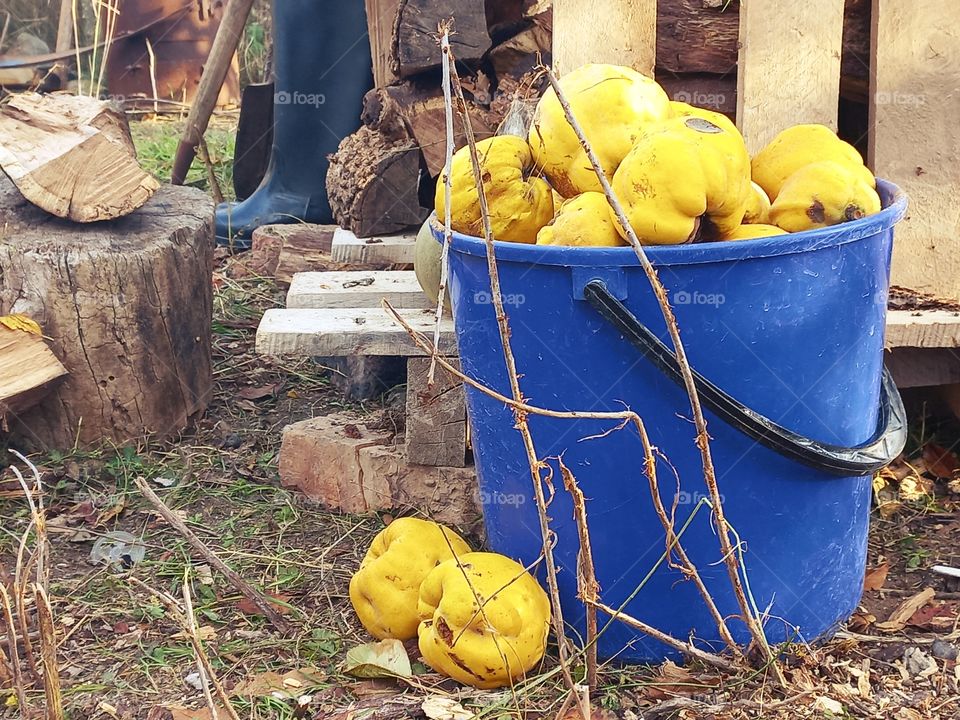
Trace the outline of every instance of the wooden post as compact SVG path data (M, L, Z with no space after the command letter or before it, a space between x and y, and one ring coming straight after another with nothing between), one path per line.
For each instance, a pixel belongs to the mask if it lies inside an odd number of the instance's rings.
M869 148L870 164L877 175L897 183L908 195L910 203L907 218L897 227L893 258L892 283L948 298L960 299L960 192L960 98L956 65L960 58L960 4L923 0L905 3L894 0L873 0L873 68L870 92L871 129Z
M400 0L365 0L368 30L372 59L375 86L379 88L391 85L399 79L392 68L391 57L391 49L396 21Z
M750 152L754 154L783 129L799 123L819 123L837 129L840 69L843 27L844 0L806 0L802 2L744 2L740 8L740 48L738 66L738 124Z
M555 0L553 26L553 61L555 71L561 75L587 63L608 63L628 66L653 78L656 53L657 0Z
M427 380L431 362L429 358L410 358L407 365L406 430L405 446L408 463L445 467L464 467L466 444L466 414L464 393L462 383L439 367L433 385L429 386Z

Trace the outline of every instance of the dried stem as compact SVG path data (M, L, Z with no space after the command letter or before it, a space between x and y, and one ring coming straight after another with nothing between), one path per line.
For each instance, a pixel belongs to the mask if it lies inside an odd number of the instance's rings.
M569 124L575 132L596 174L605 195L626 233L653 290L663 315L675 352L689 399L697 434L696 443L700 451L705 482L711 497L721 551L733 591L754 644L766 652L767 659L775 664L775 658L766 640L762 626L750 607L739 572L736 554L731 541L730 529L725 517L709 444L706 424L692 372L680 335L678 326L665 289L629 221L582 129L575 117L555 75L550 68L542 65L540 69L544 72L556 94ZM777 666L778 677L783 685L783 678Z
M263 613L275 628L284 633L291 631L291 626L262 593L255 589L226 564L195 535L187 526L153 491L142 477L135 477L134 481L140 491L170 525L179 532L196 551L214 568L224 575L228 581Z
M200 670L201 682L209 681L222 704L223 708L232 720L241 720L231 703L229 696L218 679L200 640L191 611L189 621L187 615L174 598L167 594L153 588L133 576L128 578L131 583L148 592L162 602L175 620L188 637L194 651ZM189 591L185 591L185 599L189 596ZM212 714L215 720L217 716L215 710Z
M435 322L432 357L436 357L439 347L440 329L446 297L446 288L448 276L448 266L449 248L452 241L451 225L452 221L452 161L455 143L451 81L450 77L451 55L449 41L450 24L441 23L438 29L441 38L443 95L444 93L446 142L444 171L442 176L444 185L444 238L441 250L440 267L441 272ZM428 386L433 386L436 363L432 358L428 373Z
M494 242L484 184L472 126L449 41L449 27L443 31L441 43L451 77L453 89L463 121L472 168L477 190L486 246L486 256L491 285L491 292L513 399L519 401L523 400L510 340L510 332L501 292L493 242ZM560 600L556 566L553 554L553 541L547 511L547 504L541 483L541 471L543 464L538 458L531 433L527 424L525 413L514 408L515 425L521 435L527 456L538 514L546 568L547 583L554 610L551 616L558 646L559 659L564 681L570 690L574 690L574 683L569 668L569 641L566 636ZM577 695L578 705L584 720L589 720L589 712ZM445 233L451 232L448 224Z
M20 662L16 628L13 620L11 599L7 590L3 583L0 583L0 604L2 608L4 620L7 630L7 640L14 686L17 696L19 709L22 717L29 717L27 701L22 669Z
M52 611L46 589L37 583L34 587L37 618L37 622L40 634L41 658L44 669L43 677L46 712L46 720L63 720L64 715L57 658L57 643Z
M580 598L586 606L586 681L591 692L597 688L597 616L595 604L598 600L599 586L596 576L589 534L584 496L572 472L564 463L562 457L558 457L558 462L565 488L572 498L574 515L577 528L580 548L578 559L578 586Z
M196 638L196 645L202 647L199 635L197 631L191 594L189 587L189 568L185 568L182 589L182 594L184 602L185 616L187 631L191 638ZM203 660L201 660L199 652L195 650L197 668L202 690L211 716L211 720L219 720L219 713L210 690L210 685Z
M628 422L636 428L642 440L647 458L653 458L652 449L642 420L635 412L628 410L607 412L585 411L559 411L534 406L508 397L486 386L465 374L440 355L436 355L436 361L443 369L469 386L510 407L517 413L532 414L561 419L597 419L620 420L620 425L615 430L623 428ZM733 671L735 667L731 661L720 656L700 650L688 643L677 639L616 610L607 610L606 606L596 603L596 607L611 615L613 619L622 619L627 624L681 652L687 654L713 666ZM424 336L412 328L409 324L385 299L382 305L398 324L403 327L417 346L428 356L431 352L431 344ZM652 487L656 488L656 472L654 467ZM671 550L668 546L663 557ZM578 697L573 688L568 688Z

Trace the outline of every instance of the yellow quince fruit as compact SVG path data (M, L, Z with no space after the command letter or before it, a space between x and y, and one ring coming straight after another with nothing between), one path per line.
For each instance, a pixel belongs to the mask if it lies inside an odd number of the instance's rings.
M771 201L776 200L786 180L802 167L813 162L829 160L845 165L863 182L875 189L876 185L874 176L864 165L862 157L854 147L839 138L834 131L824 125L814 124L801 124L783 130L752 159L752 179L764 189Z
M615 217L603 193L588 191L568 200L562 204L556 217L537 234L537 245L558 245L612 247L626 245L625 241L618 232Z
M787 234L787 232L781 228L773 225L757 223L749 224L746 223L739 226L722 238L724 240L743 240Z
M694 112L674 116L648 129L621 163L614 176L613 190L624 206L627 218L643 244L679 244L699 239L716 240L741 225L750 197L750 161L742 136L726 117L697 107Z
M471 550L465 541L454 531L436 523L412 517L402 517L394 520L375 537L358 570L351 579L349 586L349 596L360 621L370 634L379 639L393 638L404 640L416 637L420 619L417 608L421 584L431 571L446 560L470 554Z
M495 240L528 243L534 243L539 230L554 217L553 193L545 179L536 176L531 150L525 139L510 135L500 135L481 140L476 145L483 184L489 211L492 232ZM451 166L451 227L458 232L474 236L483 236L479 197L468 147L463 147L454 154ZM440 223L445 219L445 193L446 171L438 179L435 196L435 209Z
M856 169L841 163L830 161L822 161L803 166L790 176L784 184L772 205L770 213L771 222L789 232L794 232L829 226L861 218L881 211L881 201L876 191Z
M751 191L742 223L749 224L770 224L769 213L771 206L771 202L765 191L755 182L751 181Z
M442 563L429 574L420 587L418 645L425 662L432 668L460 682L474 687L488 689L512 684L538 663L544 655L550 623L551 609L547 595L536 580L523 566L509 558L493 553L475 552Z
M663 89L652 79L628 67L605 64L587 64L563 76L559 83L574 115L583 130L607 177L611 178L619 165L648 125L662 120L670 116L670 101ZM528 136L537 166L542 168L553 187L563 196L569 198L587 191L601 191L602 187L573 129L568 123L556 93L551 86L537 104Z

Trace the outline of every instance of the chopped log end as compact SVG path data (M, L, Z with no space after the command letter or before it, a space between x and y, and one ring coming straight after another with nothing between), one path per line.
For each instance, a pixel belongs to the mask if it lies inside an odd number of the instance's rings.
M56 382L68 374L66 369L46 344L42 336L23 330L14 330L0 324L0 417L5 419L8 414L18 414L40 401L54 386Z
M107 103L92 98L57 94L44 96L28 93L16 96L0 112L0 135L4 135L4 143L0 150L0 165L27 200L54 215L83 223L119 218L144 205L159 187L159 183L138 164L125 116Z

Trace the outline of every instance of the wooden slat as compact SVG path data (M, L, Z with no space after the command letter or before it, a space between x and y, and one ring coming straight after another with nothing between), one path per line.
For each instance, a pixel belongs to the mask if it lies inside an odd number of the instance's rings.
M960 60L960 2L936 0L873 0L873 66L871 76L871 110L870 161L875 173L902 186L911 202L907 217L896 229L892 275L893 283L960 300L960 94L957 70Z
M949 385L960 383L960 350L944 348L914 348L905 347L893 349L885 354L884 363L893 375L894 380L899 388L923 387Z
M560 75L587 63L607 63L629 66L653 78L656 56L657 0L553 0L553 66Z
M433 305L422 291L413 271L335 271L331 272L302 272L294 275L286 300L286 308L381 308L381 300L385 299L396 308L424 309Z
M389 356L411 356L422 355L403 328L392 320L382 308L363 308L359 309L271 309L266 311L257 330L256 347L258 353L268 355L315 356L380 355ZM399 312L414 329L427 335L432 341L434 317L429 311L405 309ZM452 355L457 354L452 319L444 318L441 325L441 352Z
M804 0L800 2L742 2L740 8L740 48L738 66L738 124L751 154L756 153L781 130L799 123L819 123L837 129L844 0Z
M399 79L392 70L391 55L391 48L397 12L400 4L400 0L365 0L369 40L371 50L375 87L384 87L395 82Z
M349 230L338 228L334 234L331 255L331 261L350 264L410 264L414 263L415 234L410 234L359 238Z
M952 311L937 310L910 311L906 310L888 311L885 343L887 348L960 348L960 314Z

